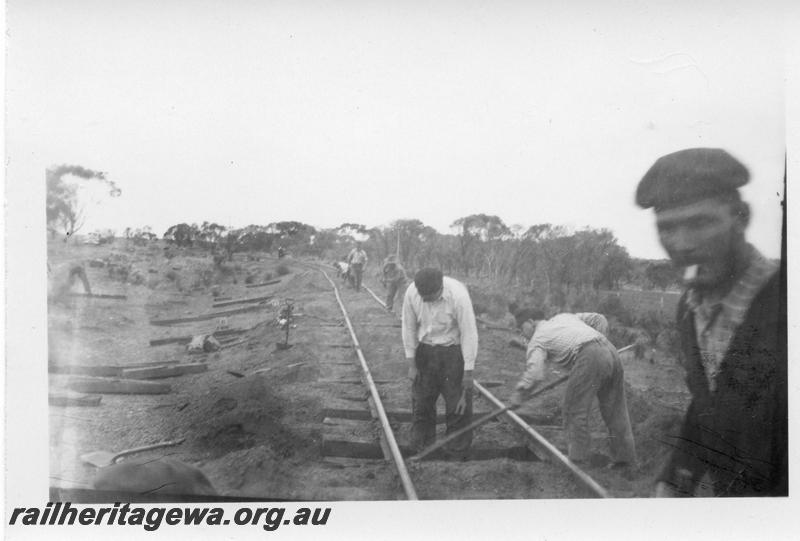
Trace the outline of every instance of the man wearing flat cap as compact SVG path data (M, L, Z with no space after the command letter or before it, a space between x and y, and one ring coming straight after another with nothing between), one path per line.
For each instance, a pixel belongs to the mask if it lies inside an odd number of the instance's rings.
M447 434L470 424L472 415L472 376L478 348L477 326L469 293L465 285L454 279L443 276L441 270L425 267L417 273L405 293L402 311L402 337L412 385L412 415L411 444L415 451L420 451L435 441L436 427L436 403L440 394L444 397ZM473 435L469 431L449 443L444 450L449 457L466 460Z
M717 496L779 496L788 494L788 465L786 307L785 273L744 239L749 219L749 206L741 200L738 189L750 180L747 168L723 149L696 148L679 151L659 158L640 181L635 200L640 207L654 209L659 240L674 263L686 270L684 278L686 289L678 305L677 322L680 338L680 356L692 398L679 434L667 434L664 441L673 449L667 464L657 481L656 496L692 496L703 478Z

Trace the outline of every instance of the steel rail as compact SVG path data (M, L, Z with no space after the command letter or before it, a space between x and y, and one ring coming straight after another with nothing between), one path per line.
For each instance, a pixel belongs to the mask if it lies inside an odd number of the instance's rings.
M544 450L551 456L568 469L577 479L599 497L604 498L610 497L607 491L576 465L566 456L516 414L509 410L503 413L529 436ZM499 408L506 406L477 381L473 381L475 388L488 400Z
M319 269L332 286L338 303L342 312L352 340L368 387L392 458L394 462L407 497L411 500L417 500L418 498L415 488L412 482L405 463L391 427L386 413L357 337L336 285L324 270Z

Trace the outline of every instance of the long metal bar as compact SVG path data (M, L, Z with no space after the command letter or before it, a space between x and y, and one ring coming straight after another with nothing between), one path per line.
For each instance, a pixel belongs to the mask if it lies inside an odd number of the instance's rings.
M565 467L583 484L599 497L604 498L610 497L608 492L570 460L554 446L523 420L518 415L512 411L506 411L505 414L543 449ZM478 382L474 381L473 383L476 389L487 399L500 409L505 405Z
M417 500L418 497L391 427L377 389L346 310L337 287L334 282L325 271L320 270L333 287L336 298L342 312L363 371L382 428L393 460L400 477L405 492L409 500Z
M373 297L379 304L385 308L386 308L386 304L368 287L362 283L362 287Z
M414 462L421 460L427 456L451 442L465 433L473 430L483 425L509 410L512 406L504 406L504 407L484 415L468 425L449 434L415 455L409 458L409 461Z
M511 409L513 409L512 406L503 406L503 407L487 414L474 421L468 425L449 434L444 438L436 442L409 459L412 461L417 461L421 459L467 432L471 431ZM560 385L568 380L569 375L564 375L542 387L538 389L527 398L529 400L551 389Z

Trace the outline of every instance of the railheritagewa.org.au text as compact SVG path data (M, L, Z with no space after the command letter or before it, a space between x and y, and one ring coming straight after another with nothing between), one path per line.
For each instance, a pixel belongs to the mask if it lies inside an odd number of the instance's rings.
M10 515L9 525L38 526L91 525L143 527L146 531L155 531L163 525L174 526L218 525L259 526L267 531L273 531L282 526L325 526L330 516L331 508L299 508L287 514L287 509L283 507L240 507L231 514L218 507L192 507L188 506L152 507L133 506L127 503L117 503L104 507L74 506L68 502L52 502L43 507L15 507Z

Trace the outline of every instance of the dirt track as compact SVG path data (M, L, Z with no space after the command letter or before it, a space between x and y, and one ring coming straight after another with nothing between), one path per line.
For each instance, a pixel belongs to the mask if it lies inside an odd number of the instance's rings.
M329 282L319 273L298 262L286 261L291 272L276 285L247 289L244 284L244 275L276 275L277 260L246 261L239 255L238 268L223 282L220 293L233 299L275 294L275 301L293 299L297 316L290 340L294 347L283 352L275 347L284 335L276 323L279 303L265 304L263 310L228 316L230 327L252 328L240 337L246 341L213 354L189 355L183 345L148 346L150 339L214 331L216 320L155 327L149 320L199 315L214 311L209 287L176 289L178 281L159 280L134 286L110 279L104 268L87 268L95 292L128 294L127 302L72 297L66 304L49 307L51 351L58 365L125 365L153 361L207 362L209 371L161 380L173 385L170 395L104 395L99 408L51 407L51 484L61 486L90 485L95 469L81 463L78 456L94 449L118 450L185 436L183 446L151 452L153 457L168 454L202 469L222 495L315 500L363 500L403 498L402 488L390 463L382 460L346 460L326 458L322 454L325 408L337 403L362 404L367 391L357 384L333 381L358 379L354 350L342 346L350 342ZM616 497L647 496L668 448L660 442L679 419L687 398L680 371L670 357L659 352L652 363L624 355L629 404L641 462L636 470L625 475L606 469L605 429L598 415L593 418L595 461L584 469ZM493 498L572 498L589 496L564 471L544 462L500 458L465 462L428 461L408 466L421 499ZM373 375L389 410L410 410L410 397L397 318L380 307L368 294L340 288ZM482 329L475 378L502 383L491 391L502 400L507 398L524 365L523 352L508 346L509 332ZM186 284L209 262L207 256L180 255L167 262L152 250L140 249L129 257L144 275L159 277L173 269ZM522 413L547 421L541 432L562 449L559 388L526 405ZM494 422L476 432L475 447L522 444L522 437L505 422ZM83 247L71 257L82 260L102 257L105 247ZM51 373L51 389L62 388L70 376ZM476 397L475 412L489 411L490 405ZM409 424L397 423L401 446ZM369 277L366 282L377 292L382 292Z

